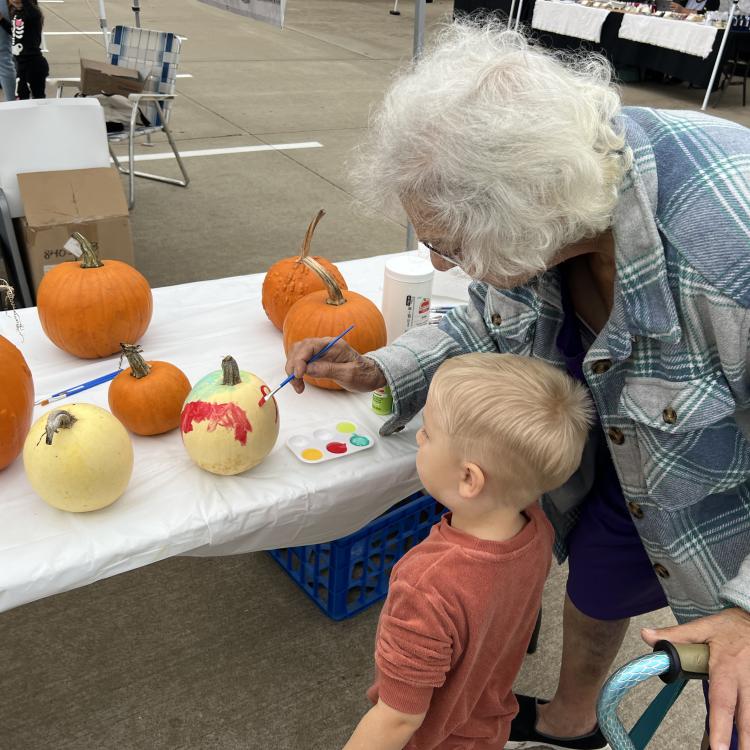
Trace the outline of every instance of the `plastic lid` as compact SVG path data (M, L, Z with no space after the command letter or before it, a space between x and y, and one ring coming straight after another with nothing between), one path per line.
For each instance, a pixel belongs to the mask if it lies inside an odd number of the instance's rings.
M434 276L434 269L430 261L413 254L404 254L387 260L385 266L385 271L387 275L396 280L411 283L416 283L428 281Z

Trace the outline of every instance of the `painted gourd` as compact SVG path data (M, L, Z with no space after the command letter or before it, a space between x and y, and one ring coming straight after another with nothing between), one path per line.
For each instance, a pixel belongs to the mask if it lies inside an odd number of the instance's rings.
M304 260L308 258L314 231L321 218L325 215L325 211L321 209L308 227L299 255L280 260L269 269L264 279L262 290L262 303L267 316L278 329L282 330L285 317L292 305L311 292L325 290L325 284ZM338 268L331 262L321 256L313 256L314 260L325 268L335 279L341 289L347 289L346 283Z
M24 467L31 486L44 501L55 508L72 512L85 512L101 509L115 502L124 492L131 477L133 466L133 451L130 438L124 426L108 410L89 404L72 404L63 409L49 411L34 423L25 441L23 452Z
M21 351L4 337L0 335L0 471L10 465L21 452L32 419L34 396L34 387L31 373ZM12 306L13 290L4 280L0 280L0 290L5 292Z
M93 246L80 233L74 233L82 248L82 262L65 262L57 265L44 276L37 292L37 304L41 325L48 338L61 349L75 356L86 359L105 357L120 352L120 342L137 342L146 331L151 319L153 306L151 289L145 278L132 266L117 260L100 260Z
M196 464L207 471L222 475L236 475L258 465L273 448L279 433L279 416L276 401L272 399L261 406L261 399L270 394L270 388L254 374L240 370L235 359L229 356L223 359L221 370L210 373L199 381L190 392L182 410L181 423L182 438L187 452Z
M121 349L130 366L117 375L109 386L108 397L110 409L126 428L135 434L147 436L161 434L179 427L182 407L191 389L190 382L181 370L166 361L144 361L139 345L122 344Z
M306 260L326 284L327 291L314 292L301 299L290 309L284 322L283 337L285 351L287 356L293 344L306 338L334 337L354 323L354 328L346 337L346 342L362 355L385 345L387 338L385 322L380 310L367 298L348 289L345 296L336 281L324 268L308 257ZM341 390L341 386L329 379L313 378L306 375L303 380L321 388Z

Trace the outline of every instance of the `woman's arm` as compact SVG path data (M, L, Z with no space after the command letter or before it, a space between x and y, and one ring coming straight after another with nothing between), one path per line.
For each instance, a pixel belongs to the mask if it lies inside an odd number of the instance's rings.
M439 326L426 325L410 329L390 345L361 356L342 340L338 342L320 359L308 365L310 358L324 347L329 339L306 339L297 343L290 349L286 365L287 374L294 372L297 378L291 382L296 391L300 393L304 390L303 373L318 378L332 379L350 391L371 391L388 384L393 392L394 415L379 431L385 436L405 426L424 405L431 379L440 364L448 358L470 352L498 352L498 347L491 335L484 320L485 301L488 291L485 284L472 284L469 304L455 308L443 317Z
M384 424L380 431L384 435L390 434L405 426L424 405L431 380L435 372L443 361L457 355L474 352L498 352L498 346L491 334L484 319L485 305L488 289L485 284L473 283L470 289L470 303L455 308L445 315L438 326L422 326L410 329L389 346L370 353L365 357L373 360L382 372L393 394L394 416Z

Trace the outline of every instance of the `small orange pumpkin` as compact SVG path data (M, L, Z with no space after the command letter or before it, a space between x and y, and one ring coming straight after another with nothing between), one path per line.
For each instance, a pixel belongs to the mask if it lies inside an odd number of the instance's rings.
M292 305L311 292L325 290L325 285L318 275L302 262L308 257L315 228L326 212L321 209L308 227L299 255L280 260L269 269L264 279L262 290L262 305L269 319L278 329L282 331L285 317ZM337 267L331 262L321 256L313 256L315 261L328 270L341 288L347 289L346 282Z
M191 385L184 373L174 365L161 361L145 361L141 354L141 349L138 345L121 344L122 353L127 359L130 366L114 378L109 387L108 399L111 412L132 432L139 435L157 435L179 427L183 404L191 389Z
M287 356L292 345L303 339L313 337L335 337L353 323L354 328L345 339L361 355L385 345L387 338L385 322L380 310L367 298L348 289L345 297L339 285L332 275L312 258L308 257L301 261L314 271L325 283L327 290L309 294L295 303L289 311L284 322L283 333L284 348ZM304 376L305 381L322 388L340 390L341 386L331 380Z
M92 244L79 233L74 233L82 249L82 262L64 262L51 269L43 278L37 293L37 308L42 328L50 340L64 351L84 359L100 358L119 352L121 341L138 341L146 331L151 319L153 306L151 290L145 278L132 266L117 260L100 261Z
M21 352L6 337L0 336L0 471L11 464L22 450L32 419L34 396L34 387L31 373ZM0 279L0 290L5 291L9 302L13 306L13 290L6 281Z

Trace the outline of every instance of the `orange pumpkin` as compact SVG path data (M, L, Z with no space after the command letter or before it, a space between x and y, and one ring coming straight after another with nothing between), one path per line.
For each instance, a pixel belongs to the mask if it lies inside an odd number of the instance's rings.
M33 412L34 390L31 373L21 352L7 339L0 335L0 471L12 463L21 451L30 426ZM4 280L0 280L0 289L5 291L12 306L13 290Z
M42 328L51 341L66 352L85 359L104 357L119 352L121 341L136 342L142 337L150 323L153 305L151 290L145 278L133 267L121 261L111 260L100 261L94 248L81 234L74 233L82 248L82 262L64 262L51 269L43 278L37 293L37 306Z
M130 366L114 378L109 387L108 399L111 412L133 433L141 435L157 435L179 427L182 407L191 389L191 385L184 373L174 365L161 361L145 361L141 355L141 349L137 345L121 344L122 352L127 359Z
M287 356L292 345L303 339L313 337L335 337L353 323L354 328L345 339L361 355L385 345L387 338L385 322L380 310L368 299L362 295L348 290L345 295L332 275L313 259L308 257L302 260L326 283L326 291L314 292L297 301L289 311L284 322L283 333L284 348ZM304 376L305 381L322 388L340 390L341 386L331 380Z
M262 286L262 303L267 316L278 329L282 330L285 317L294 303L311 292L325 290L325 283L303 262L308 256L314 231L321 218L325 215L325 211L321 209L308 227L299 255L280 260L268 270ZM337 267L325 258L313 255L314 260L324 267L333 276L340 287L346 289L346 282Z

